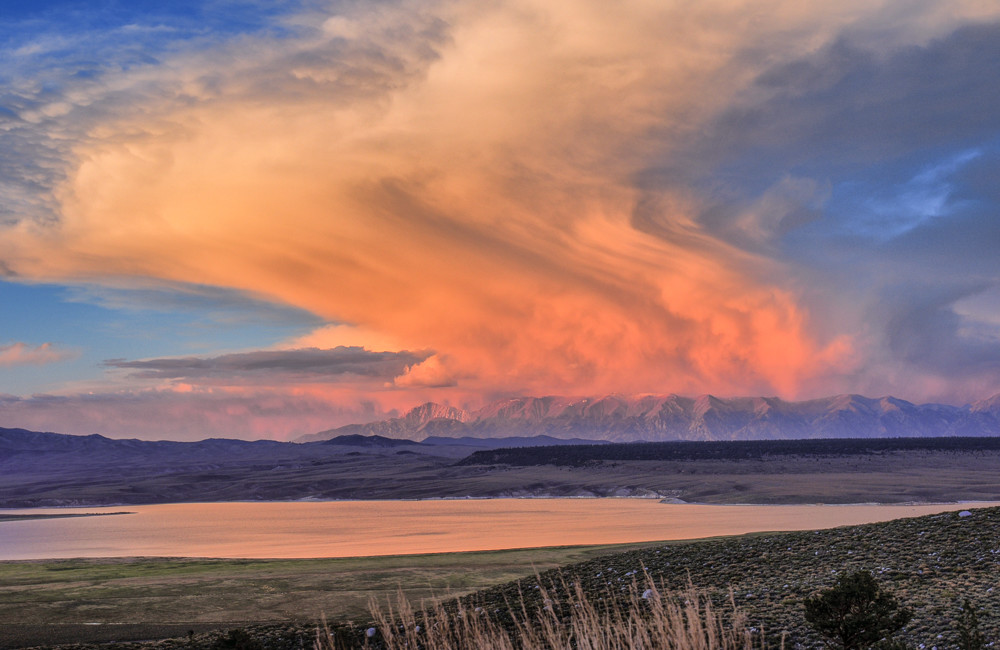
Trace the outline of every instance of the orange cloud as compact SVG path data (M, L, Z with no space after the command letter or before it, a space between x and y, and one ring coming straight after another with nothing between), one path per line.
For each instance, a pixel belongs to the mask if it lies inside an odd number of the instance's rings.
M155 279L237 288L303 308L339 324L316 334L342 345L385 346L438 353L388 382L396 389L457 383L462 390L484 393L702 392L779 394L794 398L810 380L851 370L856 349L848 336L819 337L781 265L713 238L693 218L703 207L695 193L674 187L646 188L635 178L659 161L679 166L680 144L734 101L766 63L813 51L861 20L888 10L889 3L843 2L823 8L790 2L653 3L636 0L608 12L606 4L523 0L514 3L403 4L370 12L363 3L343 14L301 17L315 29L300 41L180 57L167 72L143 71L121 81L122 87L159 84L170 98L111 119L78 145L67 181L59 188L60 218L56 221L26 221L0 232L0 258L20 276L49 281ZM971 2L956 3L949 18L915 12L894 34L918 42L980 10ZM755 214L746 225L757 235L768 216Z
M448 368L445 361L438 356L434 355L418 363L408 366L403 373L394 379L393 384L398 387L411 387L415 386L432 387L448 387L453 386L457 383L457 379Z

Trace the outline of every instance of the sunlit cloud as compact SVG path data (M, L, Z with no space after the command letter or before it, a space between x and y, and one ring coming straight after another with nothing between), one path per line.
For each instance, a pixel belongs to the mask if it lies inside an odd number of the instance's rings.
M436 354L422 361L406 367L404 372L394 378L393 384L398 387L411 387L415 386L436 387L447 387L456 385L458 380L448 368L446 363Z
M22 342L16 342L5 345L0 345L0 367L7 367L31 365L41 365L55 363L74 358L77 354L72 351L58 349L50 343L44 343L34 347Z
M354 325L342 323L324 325L294 339L282 343L281 347L285 349L312 348L330 349L343 346L348 347L360 347L375 352L382 352L399 350L405 347L400 341L386 334Z

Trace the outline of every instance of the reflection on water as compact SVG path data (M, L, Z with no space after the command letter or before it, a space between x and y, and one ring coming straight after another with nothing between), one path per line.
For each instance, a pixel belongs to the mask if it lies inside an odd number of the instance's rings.
M499 499L487 500L304 502L173 504L128 507L134 514L109 517L83 517L0 522L0 560L87 557L150 556L233 558L297 558L387 555L686 539L762 531L814 529L916 516L971 507L966 505L872 506L722 506L662 504L650 499ZM0 513L85 512L121 512L123 506L108 508L4 510Z

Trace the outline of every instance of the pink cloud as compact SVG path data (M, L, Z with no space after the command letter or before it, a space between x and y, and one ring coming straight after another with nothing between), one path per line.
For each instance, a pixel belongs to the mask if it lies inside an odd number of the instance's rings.
M23 342L16 342L11 344L0 346L0 367L7 367L29 365L41 365L68 360L77 356L75 352L57 349L50 343L44 343L34 348Z
M406 367L404 372L393 379L393 384L398 387L411 387L415 386L434 387L447 387L454 386L458 381L452 371L448 369L446 360L437 355L433 355L422 361Z

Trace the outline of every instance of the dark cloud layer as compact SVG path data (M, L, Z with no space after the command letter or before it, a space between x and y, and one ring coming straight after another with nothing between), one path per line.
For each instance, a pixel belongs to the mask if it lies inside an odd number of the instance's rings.
M650 197L679 185L698 188L702 206L697 218L709 231L739 247L783 261L782 273L793 269L812 313L858 335L863 346L858 374L846 375L847 390L911 381L895 390L906 391L926 381L937 398L961 402L966 391L985 392L1000 383L1000 339L995 335L996 321L980 322L962 312L957 304L996 291L1000 284L1000 196L995 179L1000 177L1000 87L991 71L1000 67L1000 23L965 26L925 43L887 51L845 35L816 53L763 70L746 94L685 147L689 166L676 163L646 171L640 182Z
M198 382L213 378L224 379L227 383L238 384L247 381L276 381L282 376L291 375L326 381L344 381L358 377L388 381L404 373L408 367L424 361L432 353L394 352L371 352L359 347L342 347L331 349L307 349L247 352L205 358L195 357L142 360L107 360L106 365L113 368L133 370L132 376L139 379L165 379Z
M698 158L713 157L718 161L717 173L730 171L738 180L774 178L775 173L819 173L845 177L872 166L880 167L914 156L921 160L934 151L945 153L995 139L1000 118L1000 88L989 73L1000 65L1000 23L964 27L926 45L907 47L887 55L856 44L846 37L806 58L788 62L762 72L749 95L755 99L730 107L716 122L708 138L698 138Z

